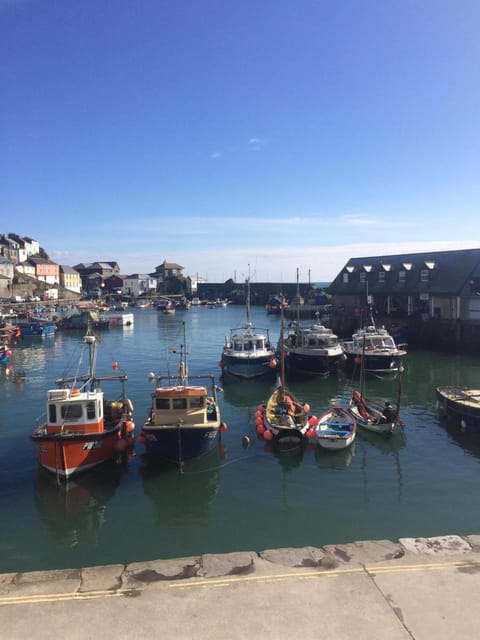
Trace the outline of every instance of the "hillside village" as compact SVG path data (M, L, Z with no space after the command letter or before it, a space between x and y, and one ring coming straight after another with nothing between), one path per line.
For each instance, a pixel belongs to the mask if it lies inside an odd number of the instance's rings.
M88 262L72 265L58 264L51 260L46 252L35 239L13 233L0 234L0 298L14 302L43 300L74 299L82 297L94 298L109 294L128 296L134 298L159 294L191 294L195 292L200 279L183 276L183 267L175 263L170 263L165 260L150 274L121 274L120 265L115 261Z

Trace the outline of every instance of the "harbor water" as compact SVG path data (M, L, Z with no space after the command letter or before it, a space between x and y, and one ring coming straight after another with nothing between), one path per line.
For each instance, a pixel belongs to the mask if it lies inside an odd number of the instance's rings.
M401 384L401 417L405 427L391 439L359 432L352 448L342 452L320 451L313 443L300 452L278 454L255 434L255 411L270 395L274 380L221 381L219 362L225 335L245 322L244 308L231 306L214 308L198 307L171 316L152 309L136 309L134 325L100 331L97 370L98 375L111 374L113 362L128 373L127 392L133 403L137 435L148 413L153 385L147 373L176 372L183 335L180 321L185 320L190 374L214 373L223 390L219 395L223 419L229 428L222 435L221 445L205 457L186 465L182 475L175 466L149 464L139 443L126 463L111 462L64 485L39 468L30 435L46 408L46 390L75 363L82 335L79 331L59 332L53 337L29 338L13 349L13 371L0 370L0 508L2 515L0 572L69 568L245 550L255 551L279 547L320 546L357 540L478 533L480 529L480 440L439 419L436 412L434 387L454 383L470 386L480 385L480 368L476 358L415 351L408 352ZM289 389L311 406L311 413L318 415L334 403L347 402L351 380L347 373L325 379L287 379ZM396 401L397 379L368 379L368 395ZM280 319L254 306L251 317L256 326L268 328L274 344L279 337Z

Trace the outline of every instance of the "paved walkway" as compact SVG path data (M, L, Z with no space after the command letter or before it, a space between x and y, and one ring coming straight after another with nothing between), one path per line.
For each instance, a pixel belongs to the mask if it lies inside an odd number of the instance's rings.
M472 640L480 637L480 619L477 612L477 603L480 592L480 535L462 537L450 536L436 538L402 539L396 543L384 540L314 548L268 550L260 553L246 552L129 564L69 570L0 575L0 640L61 638L65 640L160 638L203 640L270 639L401 640Z

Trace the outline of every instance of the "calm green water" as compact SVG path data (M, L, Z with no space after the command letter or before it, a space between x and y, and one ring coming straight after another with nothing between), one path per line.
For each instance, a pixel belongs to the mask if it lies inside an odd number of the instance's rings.
M406 425L403 433L390 440L360 434L350 452L331 453L309 448L302 455L278 457L254 436L254 412L272 391L269 381L237 382L225 386L221 398L223 417L228 426L219 450L187 467L183 477L172 467L157 468L146 465L140 444L127 467L108 465L59 490L52 478L39 469L29 436L45 407L45 392L77 357L81 334L60 332L54 339L25 343L14 351L14 372L26 375L22 381L0 370L0 502L2 529L0 540L0 572L76 567L223 552L307 545L319 546L358 540L480 532L480 493L477 486L480 469L480 442L439 422L435 410L434 386L456 382L468 385L480 384L480 368L476 359L414 352L408 354L402 386L402 417ZM154 310L136 310L134 327L102 331L97 370L99 374L109 373L114 360L129 373L128 392L134 404L137 435L148 411L152 387L146 373L165 371L167 347L181 344L180 318L186 319L190 373L221 372L218 363L225 334L245 320L241 306L215 309L197 308L170 318ZM288 386L318 414L331 403L347 398L348 378L290 381ZM279 318L267 316L262 308L253 308L253 320L259 326L268 327L275 342L279 335ZM396 381L372 380L368 393L395 399ZM242 438L251 435L251 447L243 449Z

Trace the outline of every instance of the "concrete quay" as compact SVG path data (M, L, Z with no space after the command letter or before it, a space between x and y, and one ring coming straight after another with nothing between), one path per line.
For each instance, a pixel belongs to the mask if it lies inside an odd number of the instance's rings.
M0 575L0 640L63 638L67 640L168 638L204 640L257 638L264 640L331 638L338 640L470 640L480 636L480 624L476 604L480 590L480 535L450 536L371 541L316 547L273 549L260 552L244 552L94 567L77 570L60 570Z

